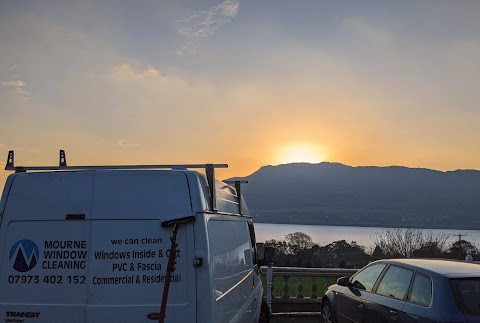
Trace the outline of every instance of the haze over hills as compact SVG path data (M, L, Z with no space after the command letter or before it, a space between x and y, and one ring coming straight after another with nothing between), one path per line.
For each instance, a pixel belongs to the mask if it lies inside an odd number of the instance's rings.
M386 167L353 167L337 163L324 162L317 164L299 163L274 166L264 166L251 175L240 179L249 181L242 189L254 221L266 223L290 223L301 224L400 227L470 229L480 229L480 170L460 170L443 172L427 169L396 166Z

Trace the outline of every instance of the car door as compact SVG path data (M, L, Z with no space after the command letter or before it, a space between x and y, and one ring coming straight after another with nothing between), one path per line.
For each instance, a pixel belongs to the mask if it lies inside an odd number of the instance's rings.
M338 323L349 322L362 322L364 315L363 309L365 300L369 297L372 290L378 278L386 266L385 264L374 264L367 267L357 273L350 279L349 286L343 287L341 291L335 295L335 301L336 315Z
M431 307L433 298L432 287L432 280L429 276L417 273L416 273L410 290L410 294L404 307L402 315L400 318L400 322L411 323L421 322L424 323L436 322L438 321L435 317L439 311ZM444 292L449 290L444 288ZM446 318L442 315L442 320Z
M396 322L401 315L406 299L413 275L413 271L402 267L391 265L387 269L383 276L382 276L378 285L370 296L365 304L365 318L364 322Z

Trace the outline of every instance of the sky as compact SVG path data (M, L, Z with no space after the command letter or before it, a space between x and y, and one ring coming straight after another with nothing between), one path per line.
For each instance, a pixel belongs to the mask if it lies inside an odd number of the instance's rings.
M2 186L9 173L2 170L9 150L15 150L16 165L54 165L58 163L58 149L65 149L69 165L228 163L230 168L218 172L219 177L246 176L263 166L294 162L338 162L350 165L426 167L439 170L480 169L480 132L477 125L480 118L480 0L425 0L419 1L318 0L292 1L274 0L164 1L150 0L128 1L20 1L0 2L0 165L0 182Z

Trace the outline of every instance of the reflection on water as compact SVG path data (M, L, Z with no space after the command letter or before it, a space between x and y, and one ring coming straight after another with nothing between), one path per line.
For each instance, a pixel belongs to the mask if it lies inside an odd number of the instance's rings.
M373 238L380 233L392 228L370 227L336 226L306 225L278 224L262 223L255 223L255 229L257 242L264 242L271 239L280 240L284 240L287 234L295 232L303 232L311 236L314 243L324 246L334 241L345 240L348 242L355 241L359 244L367 247L373 245ZM421 229L426 233L432 233L434 234L441 233L449 235L451 243L459 238L453 235L463 234L462 239L472 242L474 244L480 243L480 231L472 230L458 230L436 229Z

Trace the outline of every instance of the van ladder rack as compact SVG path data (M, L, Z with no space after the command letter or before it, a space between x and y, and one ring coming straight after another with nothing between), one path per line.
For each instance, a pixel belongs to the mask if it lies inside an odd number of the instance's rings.
M216 199L215 176L214 172L216 168L228 168L228 164L188 164L144 165L131 165L87 166L67 166L65 150L60 150L59 166L14 166L14 151L12 150L8 152L7 164L6 162L5 170L10 171L15 171L16 173L30 171L39 171L44 170L48 171L63 170L121 170L144 169L201 169L199 168L205 169L209 188L211 211L216 212Z

